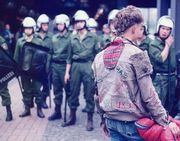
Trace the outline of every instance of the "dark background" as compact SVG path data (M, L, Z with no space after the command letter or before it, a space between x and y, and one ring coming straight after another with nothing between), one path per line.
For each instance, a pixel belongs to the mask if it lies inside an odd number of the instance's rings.
M32 18L37 19L38 16L43 13L47 14L51 19L54 19L54 16L58 14L64 13L68 15L71 19L73 15L76 11L80 9L84 10L88 13L90 17L94 17L95 16L98 9L103 7L104 11L104 12L98 20L101 29L102 24L106 23L107 21L107 16L110 10L114 9L115 8L122 8L123 6L130 5L134 5L140 7L156 7L156 0L0 0L0 20L10 24L12 28L12 31L16 31L16 30L22 21L24 17L29 16L34 17Z

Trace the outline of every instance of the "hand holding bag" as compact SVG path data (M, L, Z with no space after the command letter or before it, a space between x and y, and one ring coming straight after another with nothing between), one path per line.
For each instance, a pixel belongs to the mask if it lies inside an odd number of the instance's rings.
M146 141L180 141L180 138L176 139L174 137L169 127L168 126L165 128L159 124L158 124L153 120L149 118L143 118L135 122L135 124L137 127L137 129L141 137ZM180 121L178 120L176 120L169 116L169 121L176 123L179 128L180 126Z

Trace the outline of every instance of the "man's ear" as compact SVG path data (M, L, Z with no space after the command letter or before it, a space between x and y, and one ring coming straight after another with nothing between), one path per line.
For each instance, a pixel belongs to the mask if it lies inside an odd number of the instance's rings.
M133 35L134 34L136 29L136 25L134 25L131 27L131 31Z

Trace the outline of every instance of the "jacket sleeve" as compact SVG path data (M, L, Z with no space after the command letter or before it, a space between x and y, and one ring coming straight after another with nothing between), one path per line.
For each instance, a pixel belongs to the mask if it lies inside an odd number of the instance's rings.
M20 44L19 39L16 44L14 56L14 60L18 63L19 63L19 59L20 51Z
M106 112L104 111L103 110L100 106L99 99L98 88L97 84L95 84L97 88L97 89L95 93L96 93L95 98L95 103L97 110L97 111L101 118L103 118L104 113ZM97 80L96 67L95 65L96 63L95 64L96 60L96 58L92 64L92 69L94 74L95 80L96 82ZM96 83L95 81L94 83Z
M165 109L163 107L156 91L153 85L150 75L152 71L152 67L148 56L146 52L142 52L134 55L130 58L132 62L133 67L136 75L137 81L141 94L142 102L148 110L153 118L156 122L163 126L167 126L168 122L167 114Z
M50 49L47 57L46 70L47 73L50 73L51 71L51 64L52 54L52 50L53 46L52 48L53 45L52 40L51 38L49 45L49 49Z
M72 51L73 53L72 44L72 37L68 46L68 52L66 62L68 64L72 64Z
M147 51L143 51L145 52L142 52L135 54L130 57L130 61L131 60L135 70L135 72L137 79L139 79L143 77L151 74L153 70L148 56Z
M155 44L151 43L148 51L149 53L150 58L156 62L161 63L161 64L164 63L161 55L161 51L159 49Z

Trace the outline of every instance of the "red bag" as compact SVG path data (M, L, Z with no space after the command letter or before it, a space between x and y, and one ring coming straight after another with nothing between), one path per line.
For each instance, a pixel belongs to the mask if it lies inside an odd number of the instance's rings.
M154 124L156 123L152 120L148 118L143 118L139 120L134 124L137 126L137 129L141 137L146 141L160 141L159 138L160 140L161 133L163 129L163 127L157 124Z
M152 120L148 118L143 118L135 122L135 124L137 127L137 129L141 137L146 141L180 141L180 137L179 139L175 139L168 126L167 125L166 129L160 125L156 123ZM169 120L176 123L178 127L179 126L180 128L180 121L178 120L176 120L169 116Z

